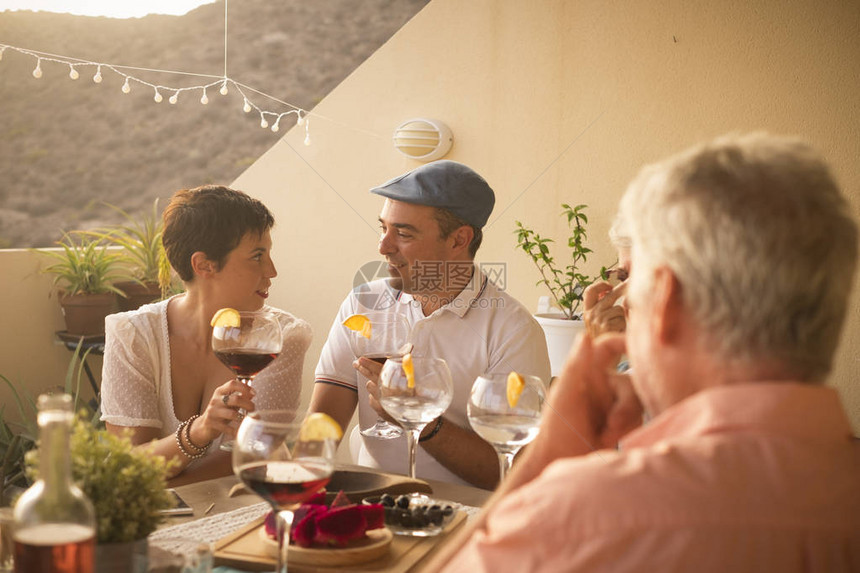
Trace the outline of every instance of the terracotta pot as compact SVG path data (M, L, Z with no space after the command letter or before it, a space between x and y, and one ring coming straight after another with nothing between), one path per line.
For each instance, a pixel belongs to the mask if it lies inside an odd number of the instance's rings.
M96 573L148 573L148 544L147 537L136 541L119 543L100 543L96 544L95 567Z
M66 329L69 334L80 335L93 335L104 334L104 318L116 309L116 302L114 293L98 294L80 294L69 296L61 293L59 299L66 325Z
M561 373L567 357L578 334L585 330L585 322L579 319L573 320L561 317L557 314L546 313L533 315L544 331L551 365L551 376L557 376Z
M125 293L127 297L116 296L120 311L126 311L135 310L145 304L153 302L161 298L161 290L157 283L147 283L144 285L131 281L123 281L115 284L116 287Z

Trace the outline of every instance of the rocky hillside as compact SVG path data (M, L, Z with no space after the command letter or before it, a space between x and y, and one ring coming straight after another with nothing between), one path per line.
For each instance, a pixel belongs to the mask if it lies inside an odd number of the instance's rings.
M77 81L69 78L69 66L43 61L41 79L33 78L35 59L7 49L0 62L0 248L50 246L64 230L102 225L112 220L113 212L100 203L105 200L131 212L150 209L155 197L167 198L177 189L213 182L229 183L282 136L260 127L258 113L242 114L242 98L234 90L226 96L210 90L208 106L199 104L199 94L187 93L175 104L153 102L153 90L133 83L131 94L122 94L122 78L105 70L102 84L92 82L95 69L82 67ZM228 77L304 109L310 109L420 10L429 0L321 0L232 0L228 7ZM0 43L87 60L145 68L222 75L224 63L224 1L219 1L178 17L154 15L136 19L117 19L28 12L0 12ZM131 74L154 84L177 86L201 85L209 80L137 71ZM260 107L280 112L289 109L254 97Z

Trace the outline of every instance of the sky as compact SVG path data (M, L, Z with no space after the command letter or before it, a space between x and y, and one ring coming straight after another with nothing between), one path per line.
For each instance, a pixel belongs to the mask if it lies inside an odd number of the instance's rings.
M203 4L211 3L215 0L0 0L0 11L9 10L25 10L59 12L66 12L77 15L98 16L105 16L119 18L141 17L151 13L182 15Z

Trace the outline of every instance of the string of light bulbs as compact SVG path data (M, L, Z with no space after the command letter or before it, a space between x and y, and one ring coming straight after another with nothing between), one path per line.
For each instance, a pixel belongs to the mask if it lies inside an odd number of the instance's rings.
M216 90L223 96L227 95L232 87L243 97L243 112L248 113L255 111L260 117L260 128L268 128L276 134L280 129L280 124L283 119L295 114L297 124L305 128L305 145L310 145L309 112L230 78L227 74L225 58L225 72L223 76L168 70L135 67L85 60L28 49L0 43L0 61L2 61L5 50L9 49L35 59L35 66L32 72L34 78L39 79L43 77L42 62L50 62L68 66L70 80L78 80L81 76L80 68L95 69L91 80L98 85L104 81L103 71L116 73L123 81L121 88L122 94L130 94L133 82L153 91L153 99L155 103L160 103L167 97L168 102L174 105L178 103L181 94L192 92L200 93L199 103L205 105L209 103L209 91ZM194 77L212 79L208 83L184 87L176 87L153 83L128 73L132 71L142 71L156 73L166 73ZM253 93L290 108L288 111L280 112L264 109L253 101L246 91Z

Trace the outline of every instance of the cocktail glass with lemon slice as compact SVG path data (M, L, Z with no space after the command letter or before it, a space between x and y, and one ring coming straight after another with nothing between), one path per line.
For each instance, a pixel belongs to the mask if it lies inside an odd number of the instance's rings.
M546 388L539 377L523 375L516 372L505 374L486 374L477 378L472 387L467 408L467 415L471 426L480 437L490 443L499 455L500 482L511 467L515 454L525 445L532 441L538 435L541 412L546 399Z
M327 485L334 470L334 455L342 433L340 426L326 414L315 413L302 420L295 410L260 410L248 414L240 425L232 455L233 470L245 486L268 502L277 516L279 545L277 573L286 573L287 551L290 527L293 519L293 510Z
M352 315L343 321L343 326L349 331L351 348L356 358L363 356L382 364L388 359L401 357L407 352L411 351L410 336L411 328L404 315L391 312L370 311L366 313ZM375 424L361 430L363 436L380 439L393 439L404 435L401 428L381 418L377 418ZM366 389L359 385L359 400L367 400Z
M234 372L238 380L246 385L251 386L253 379L281 353L283 343L281 325L273 314L265 310L253 311L240 311L230 308L222 308L214 314L211 322L212 330L212 349L221 362ZM229 452L232 447L232 440L226 440L221 443L221 449Z
M443 358L417 357L407 354L400 358L394 358L387 360L380 374L380 403L387 413L396 420L407 430L408 446L408 465L411 479L416 477L415 457L418 440L421 431L427 424L442 415L451 403L453 396L453 382L449 368Z

